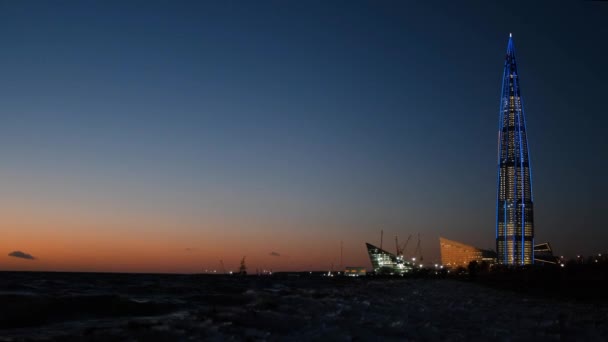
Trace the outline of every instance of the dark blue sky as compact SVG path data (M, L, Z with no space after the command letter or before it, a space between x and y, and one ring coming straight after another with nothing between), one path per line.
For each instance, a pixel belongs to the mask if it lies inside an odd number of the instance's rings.
M377 241L380 228L389 236L421 232L429 258L438 258L438 235L484 247L494 247L497 130L501 75L509 32L513 33L527 119L534 184L536 241L550 241L558 253L568 255L606 250L608 234L602 212L608 208L606 120L608 3L585 1L567 3L487 2L272 2L0 1L0 149L3 216L32 215L52 223L29 222L30 230L58 229L64 217L75 216L65 234L83 232L89 223L119 217L108 226L128 222L135 235L180 237L174 244L205 246L207 235L256 236L261 239L249 254L291 250L294 256L346 241L350 257L358 263L365 263L364 241ZM149 231L146 218L167 223ZM336 250L319 253L319 260L335 257ZM320 267L302 258L292 264ZM10 221L2 224L3 229L17 231Z

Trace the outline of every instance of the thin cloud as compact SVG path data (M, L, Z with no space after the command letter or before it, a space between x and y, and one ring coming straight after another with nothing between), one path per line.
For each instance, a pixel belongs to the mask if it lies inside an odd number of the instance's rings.
M20 251L14 251L10 253L9 252L8 256L30 260L35 260L36 258L30 254Z
M280 257L281 255L280 253L276 252L272 251L274 252L270 252L269 255L272 256L276 257Z

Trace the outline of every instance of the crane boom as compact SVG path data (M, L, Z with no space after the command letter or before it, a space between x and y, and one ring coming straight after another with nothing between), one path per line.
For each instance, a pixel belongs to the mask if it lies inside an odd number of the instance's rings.
M414 251L415 256L419 255L419 260L421 261L423 260L421 244L420 233L418 233L418 241L415 252Z
M400 246L398 240L398 236L395 236L395 243L397 256L402 255L403 255L408 244L412 236L411 234L410 234L404 244Z

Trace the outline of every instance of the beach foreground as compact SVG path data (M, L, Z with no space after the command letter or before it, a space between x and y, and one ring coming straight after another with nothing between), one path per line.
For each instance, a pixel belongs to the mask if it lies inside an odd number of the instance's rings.
M241 277L231 276L38 273L0 272L0 341L43 340L71 341L75 340L100 341L114 340L165 341L196 340L374 340L453 341L498 339L517 340L555 340L566 339L599 341L608 339L608 306L604 303L579 302L529 296L485 287L470 282L447 279L413 279L343 278L300 275L296 277L256 276Z

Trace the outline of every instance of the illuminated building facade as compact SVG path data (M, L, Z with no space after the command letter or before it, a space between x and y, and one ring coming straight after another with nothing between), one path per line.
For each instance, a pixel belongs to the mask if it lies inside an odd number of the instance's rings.
M498 256L498 263L508 265L524 265L534 263L534 254L533 250L534 240L533 207L531 172L524 110L520 90L513 40L510 34L504 67L499 119L498 148L497 202L496 215L496 248Z
M396 255L368 243L366 245L372 266L373 270L376 274L382 274L401 275L413 271L413 266L411 263L404 261L403 255Z
M481 249L455 241L450 240L440 237L440 244L441 264L449 268L466 267L473 261L480 263L484 261L492 264L496 262L496 253L493 251L485 250Z

